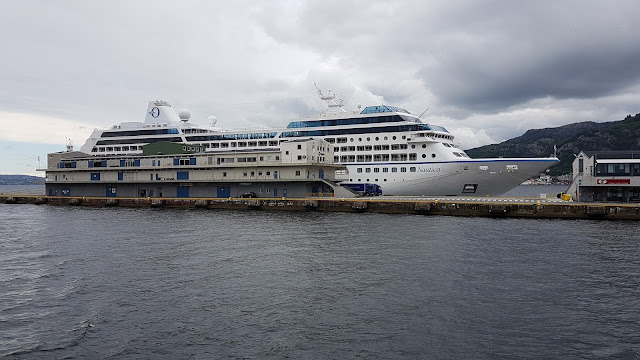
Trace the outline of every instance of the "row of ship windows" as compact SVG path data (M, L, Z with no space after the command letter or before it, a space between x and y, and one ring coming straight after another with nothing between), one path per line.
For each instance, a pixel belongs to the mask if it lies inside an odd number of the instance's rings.
M373 173L380 173L378 172L388 173L390 169L392 173L397 173L399 168L400 172L407 172L407 168L405 167L399 167L401 168L394 167L390 168L384 167L386 168L373 168ZM372 172L372 168L364 168L364 172L366 173L370 173ZM410 167L409 170L411 172L417 172L416 167ZM363 172L363 168L357 168L356 173L361 173Z
M365 151L396 150L404 150L408 149L408 144L393 144L391 145L377 145L371 146L373 145L357 146L339 146L341 147L336 146L334 151L336 152L357 151L362 152L360 151ZM444 147L459 148L453 144L441 143ZM410 149L415 149L417 145L412 144ZM427 147L426 143L421 145L423 149Z
M349 138L344 137L340 138L325 138L324 140L332 144L336 143L341 144L341 143L354 142L357 138ZM452 136L440 134L433 134L429 135L435 138L453 140ZM358 137L357 139L358 143L363 141L363 137ZM382 139L386 141L389 140L389 136L384 136ZM380 137L377 136L373 138L376 141L380 141ZM394 135L390 138L393 140L397 140L397 136ZM366 141L370 141L373 139L370 137L366 137ZM420 133L420 136L429 136L428 134ZM406 135L402 135L401 137L403 140L406 139Z
M212 143L202 143L200 145L206 148L224 148L270 146L278 146L279 142L277 141L250 141L248 142L234 142ZM387 145L347 146L336 147L334 151L360 151L383 150L398 150L407 149L408 145L406 144L393 144L391 145ZM134 151L141 150L141 146L130 145L132 146L93 147L92 152L105 152ZM329 138L324 139L330 143L343 143L347 143L347 138L339 138L337 139ZM458 148L457 146L451 143L441 143L446 147ZM396 136L392 136L392 140L396 140ZM422 144L422 148L426 148L426 144ZM411 145L413 150L417 145ZM362 142L362 137L357 140ZM406 138L406 136L402 136L402 140ZM355 138L351 138L352 143ZM386 135L383 139L387 140ZM369 137L366 141L370 141ZM379 139L376 136L376 141Z
M375 161L373 162L384 161L417 161L417 154L413 153L408 154L385 154L363 155L350 155L334 156L334 162L337 163L360 162L368 162ZM465 153L452 152L457 157L468 157ZM422 159L427 159L427 154L421 154ZM430 158L436 158L436 154L432 153Z

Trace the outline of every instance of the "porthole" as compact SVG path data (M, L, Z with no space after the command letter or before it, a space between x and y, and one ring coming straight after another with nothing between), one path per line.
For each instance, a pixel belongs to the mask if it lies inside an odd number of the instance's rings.
M406 139L406 136L404 135L403 134L402 139Z
M362 140L362 138L358 138L358 141L361 142Z
M396 140L396 136L393 136L392 139L395 140Z
M386 136L385 135L384 140L388 140L388 137Z
M367 141L370 141L370 137L367 137Z
M434 158L436 157L436 154L431 154L431 157Z
M424 144L423 143L422 148L426 148L426 144Z
M426 154L422 154L422 158L426 158Z
M379 141L379 137L375 137L375 141Z
M350 138L350 142L353 142L354 140L354 138Z
M415 149L415 145L413 143L411 146L412 149Z

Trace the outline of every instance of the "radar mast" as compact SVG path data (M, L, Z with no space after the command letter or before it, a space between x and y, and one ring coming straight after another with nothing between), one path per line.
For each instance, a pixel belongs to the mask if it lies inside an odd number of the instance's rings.
M321 100L325 101L328 107L327 113L332 113L347 112L343 108L344 104L343 103L343 99L340 99L340 103L336 103L335 99L337 95L336 93L329 89L327 92L327 95L323 95L322 92L314 82L314 84L316 89Z

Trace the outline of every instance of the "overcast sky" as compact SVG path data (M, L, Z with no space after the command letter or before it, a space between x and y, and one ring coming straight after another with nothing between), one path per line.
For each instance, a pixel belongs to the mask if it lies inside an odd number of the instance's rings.
M553 127L581 121L615 121L640 111L640 36L637 30L640 2L636 0L524 1L433 0L421 1L201 1L191 0L169 1L59 1L4 0L0 14L0 120L1 174L34 173L40 156L43 167L47 152L63 150L67 137L79 148L94 128L106 128L123 121L143 121L148 100L167 99L176 109L191 109L193 122L206 126L208 115L217 115L218 125L226 129L285 126L291 119L324 111L323 103L318 99L313 85L336 91L348 109L385 102L419 114L429 108L422 120L446 127L464 149L514 138L533 128Z

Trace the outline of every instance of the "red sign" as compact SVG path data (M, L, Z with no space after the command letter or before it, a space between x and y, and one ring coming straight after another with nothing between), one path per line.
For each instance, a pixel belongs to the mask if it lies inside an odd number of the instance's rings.
M626 184L630 184L630 179L598 179L596 184L607 185Z

